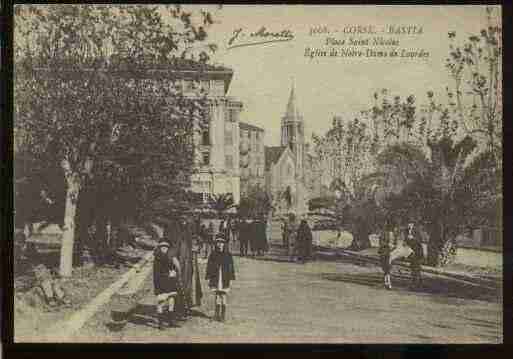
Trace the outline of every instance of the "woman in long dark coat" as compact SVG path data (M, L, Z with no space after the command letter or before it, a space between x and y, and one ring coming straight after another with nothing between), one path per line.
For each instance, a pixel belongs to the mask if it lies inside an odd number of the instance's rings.
M250 228L250 224L247 220L243 220L239 222L238 229L238 235L240 246L240 256L245 257L243 256L247 256L248 252L248 246L250 233L249 228Z
M232 255L226 249L226 243L221 234L216 238L214 251L210 255L207 263L206 278L209 282L209 286L215 295L216 302L215 319L221 321L225 321L226 308L227 302L226 297L230 289L230 282L235 279L235 270Z
M311 231L306 220L302 220L298 229L297 240L297 249L300 261L304 263L307 259L309 255L308 250L309 252L309 247L313 240Z
M258 225L256 221L251 221L248 225L248 232L249 242L250 246L251 256L255 256L257 252L259 247L258 242Z
M263 220L257 221L258 225L258 232L257 230L258 238L258 251L259 255L263 255L264 253L268 251L268 242L267 237L266 222Z
M179 253L179 259L182 271L181 279L183 300L183 311L186 316L190 314L192 305L193 271L193 257L192 248L193 224L186 220L181 221L181 237Z

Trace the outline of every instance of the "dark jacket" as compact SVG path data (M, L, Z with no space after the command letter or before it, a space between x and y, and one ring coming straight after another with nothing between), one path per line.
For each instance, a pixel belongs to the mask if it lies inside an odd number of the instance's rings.
M169 274L171 270L178 272L172 261L167 254L163 254L157 249L155 252L155 256L153 268L153 274L154 286L155 294L158 295L164 293L177 292L177 277L170 277Z
M313 239L311 230L307 223L301 223L298 229L297 240L297 247L301 254L306 255L310 255L311 253L311 248Z
M233 260L231 254L225 251L221 252L214 250L210 255L208 259L205 279L209 280L209 287L213 288L217 287L218 282L219 278L219 267L221 267L223 282L223 288L229 288L230 282L231 280L235 280L235 272Z
M250 223L249 222L247 231L249 239L250 248L253 253L259 249L258 240L258 223L254 221Z
M250 230L249 232L250 226L250 224L244 221L242 222L240 222L238 226L238 238L240 242L245 244L249 243L250 235Z
M412 233L413 237L414 238L409 238L408 236L409 232L408 228L406 228L404 234L406 239L405 242L413 251L414 252L411 259L415 259L421 261L422 261L423 257L422 241L419 233L416 227L413 227Z

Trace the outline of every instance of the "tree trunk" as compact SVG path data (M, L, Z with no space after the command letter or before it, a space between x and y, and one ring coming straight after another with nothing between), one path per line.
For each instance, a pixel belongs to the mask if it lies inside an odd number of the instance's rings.
M104 213L102 209L96 218L96 230L94 242L95 243L94 252L95 259L98 264L104 264L107 250L106 251L107 245L107 239L108 235L107 230L107 222L108 224L106 213Z
M435 267L442 267L453 262L455 258L457 247L454 241L451 237L452 233L449 233L447 225L441 220L438 225L433 225L430 232L430 237L428 245L428 252L427 265Z
M353 240L349 248L356 250L362 250L367 249L371 247L370 238L369 240L370 231L369 227L365 222L360 219L355 223L353 233Z
M429 266L439 267L439 259L440 245L442 241L442 230L443 224L437 225L438 224L433 224L430 229L430 237L428 245L428 255L427 262Z
M77 201L80 190L80 184L79 175L76 173L71 173L66 176L67 186L65 204L64 225L64 229L62 237L60 260L60 267L59 272L62 277L69 277L72 275L73 259L73 251L75 232L75 225L77 205Z

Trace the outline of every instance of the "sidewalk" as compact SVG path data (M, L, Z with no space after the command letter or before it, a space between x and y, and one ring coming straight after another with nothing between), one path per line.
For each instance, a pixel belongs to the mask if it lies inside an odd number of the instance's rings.
M481 272L477 271L477 273L469 270L456 270L445 268L437 268L425 265L421 265L422 272L443 276L466 282L489 290L497 290L502 284L502 275L485 275ZM377 252L378 248L372 248L360 251L353 251L345 249L335 249L323 247L317 247L317 257L323 259L341 259L345 257L349 257L356 258L360 260L378 265L380 264L379 256ZM402 260L402 259L395 262L397 266L409 268L411 264L406 260Z
M71 304L67 306L49 307L42 298L32 294L33 283L31 271L15 280L20 283L15 288L15 310L14 325L16 342L38 342L43 340L58 341L79 329L88 318L116 292L120 291L129 295L133 291L132 287L138 287L145 278L139 278L149 272L141 273L141 268L147 264L152 252L147 247L154 244L152 236L145 233L143 229L134 227L133 231L137 230L136 237L132 244L136 247L126 246L118 249L115 263L102 266L80 266L73 269L73 277L59 280L66 294L71 300Z

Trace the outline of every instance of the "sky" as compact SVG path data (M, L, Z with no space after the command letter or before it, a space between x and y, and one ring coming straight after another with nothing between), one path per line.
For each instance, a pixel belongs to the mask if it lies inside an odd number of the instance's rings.
M347 6L261 5L257 6L234 5L222 7L216 15L216 22L209 32L209 39L218 44L219 48L212 61L234 69L234 74L228 94L242 100L244 107L240 120L265 128L266 132L265 141L266 145L278 145L280 136L280 122L285 110L292 82L294 81L298 107L303 115L307 137L313 132L320 134L328 129L334 115L340 115L346 119L353 119L360 111L371 107L374 92L383 88L389 89L391 93L405 97L413 93L419 100L424 99L427 91L432 90L441 96L445 93L446 86L452 83L444 64L449 51L448 31L455 31L461 40L479 32L485 25L485 8L480 6ZM407 49L423 49L429 53L429 57L420 59L396 58L365 58L321 57L311 59L304 56L306 47L323 48L326 37L331 36L339 39L375 37L371 35L336 34L311 36L309 32L312 27L326 25L331 31L353 25L370 25L380 30L387 25L415 25L422 28L423 33L417 36L401 35L383 37L399 39L399 47ZM263 25L268 31L279 32L288 28L295 36L292 41L228 49L228 42L235 29L242 28L245 34L259 30Z

